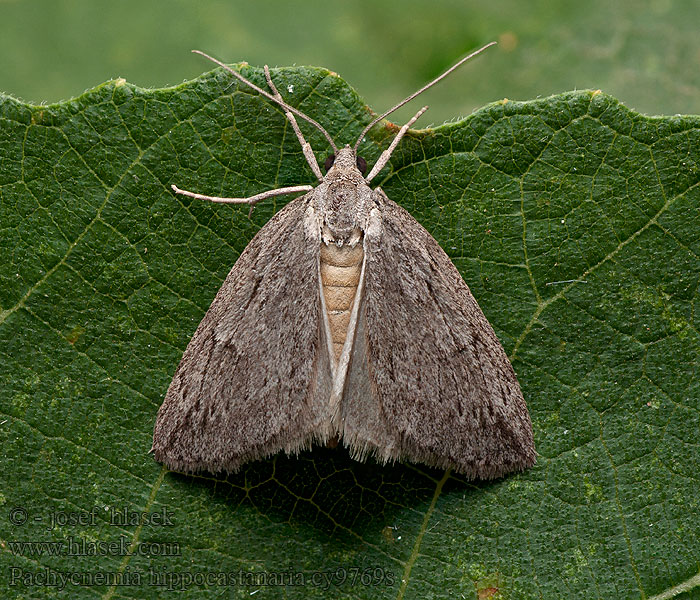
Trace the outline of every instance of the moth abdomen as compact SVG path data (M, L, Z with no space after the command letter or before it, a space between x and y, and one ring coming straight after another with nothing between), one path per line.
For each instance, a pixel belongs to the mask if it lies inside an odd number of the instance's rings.
M321 285L324 297L335 358L339 360L347 335L353 303L359 283L364 253L361 241L352 246L348 245L338 246L334 244L321 243L320 256L320 263Z

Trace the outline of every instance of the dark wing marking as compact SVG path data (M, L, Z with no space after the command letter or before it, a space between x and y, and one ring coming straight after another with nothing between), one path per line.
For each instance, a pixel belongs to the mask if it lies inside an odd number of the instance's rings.
M311 228L306 226L310 202L310 194L291 202L262 228L245 249L233 267L187 347L158 414L154 432L155 457L171 469L188 472L204 470L213 472L237 470L241 464L279 451L296 452L310 445L314 439L323 442L330 436L330 421L325 409L331 388L331 369L321 321L318 272L320 239L315 239Z
M370 452L380 460L406 459L444 468L450 467L470 478L492 478L533 465L536 457L529 414L512 367L495 334L456 268L431 235L406 211L378 190L374 191L382 226L368 229L365 235L365 278L358 328L341 409L343 439L359 458Z

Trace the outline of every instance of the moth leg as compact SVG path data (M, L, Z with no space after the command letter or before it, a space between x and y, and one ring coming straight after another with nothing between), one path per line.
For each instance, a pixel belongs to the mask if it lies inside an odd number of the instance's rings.
M381 170L388 162L392 153L408 129L428 108L426 105L415 114L413 118L406 123L400 130L393 140L389 148L382 153L370 172L365 179L368 184Z
M285 114L291 125L301 145L304 156L312 171L317 178L319 182L323 182L323 176L317 161L310 145L305 139L299 127L293 114L289 111L285 109ZM265 75L268 85L272 91L274 96L279 102L283 102L282 98L271 79L269 68L265 64L264 69Z
M252 213L255 204L260 201L271 197L288 194L309 191L313 189L313 186L307 185L292 186L269 190L246 198L230 198L209 196L180 189L176 185L171 185L172 190L178 194L198 199L219 203L246 204L250 204L249 218Z

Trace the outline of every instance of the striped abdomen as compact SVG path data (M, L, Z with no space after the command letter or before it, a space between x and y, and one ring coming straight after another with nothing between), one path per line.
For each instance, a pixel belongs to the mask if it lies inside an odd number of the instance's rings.
M328 317L332 342L336 361L339 359L347 334L353 303L359 282L364 254L361 240L353 247L346 245L339 247L332 243L327 245L322 242L320 254L320 267L321 281Z

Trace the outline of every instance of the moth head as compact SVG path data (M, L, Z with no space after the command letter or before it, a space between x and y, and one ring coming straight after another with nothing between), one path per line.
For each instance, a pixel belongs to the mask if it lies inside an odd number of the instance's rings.
M345 169L349 169L356 168L362 176L366 173L367 165L366 161L362 156L357 156L355 150L346 145L345 147L337 151L337 153L331 154L327 157L324 163L324 167L327 173L335 166Z

